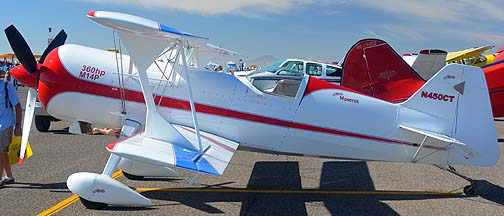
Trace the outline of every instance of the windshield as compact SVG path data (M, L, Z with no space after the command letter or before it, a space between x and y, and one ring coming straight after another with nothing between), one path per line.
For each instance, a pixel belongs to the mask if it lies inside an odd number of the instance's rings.
M248 74L247 76L249 76L260 73L267 72L275 73L276 71L280 69L280 65L287 59L282 59L275 61L264 68L256 70Z
M276 61L275 61L265 67L265 69L268 68L279 68L282 63L285 62L286 59L281 59Z
M260 76L269 76L273 75L288 76L302 76L304 75L302 71L297 70L286 67L278 67L276 68L266 68L249 73L247 76L249 79L253 77Z

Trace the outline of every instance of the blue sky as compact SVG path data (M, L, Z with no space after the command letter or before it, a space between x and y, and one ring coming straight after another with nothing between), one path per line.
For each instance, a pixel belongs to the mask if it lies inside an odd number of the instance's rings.
M504 20L504 5L498 1L471 1L467 0L449 1L425 0L421 1L371 0L356 0L352 1L338 0L240 0L216 0L212 1L180 0L54 0L50 1L6 1L2 3L3 11L0 25L4 28L11 24L15 25L24 36L35 53L41 53L47 44L47 28L52 27L55 35L62 28L69 34L67 42L105 49L113 46L112 32L92 22L85 16L87 12L95 10L105 10L132 14L154 20L177 29L209 38L209 42L240 53L246 60L265 55L272 55L277 58L286 57L294 57L326 61L339 61L355 42L364 38L374 37L385 40L400 53L416 52L425 48L436 48L451 51L466 49L474 46L495 45L497 48L504 44L504 32L500 27ZM12 52L4 35L0 33L0 53Z

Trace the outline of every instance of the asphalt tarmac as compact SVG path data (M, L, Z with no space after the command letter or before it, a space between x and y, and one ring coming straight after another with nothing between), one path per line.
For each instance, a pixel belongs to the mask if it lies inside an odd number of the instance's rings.
M71 135L65 129L70 122L63 122L52 123L49 133L39 133L33 125L30 141L34 154L31 158L27 159L22 167L14 165L13 170L17 183L0 189L0 215L31 215L52 213L59 215L203 215L213 214L234 215L504 215L504 160L500 160L497 166L488 168L456 166L457 170L468 176L479 180L488 187L482 195L473 197L460 194L468 181L430 165L381 162L367 162L265 154L237 151L223 176L219 177L203 175L199 178L200 188L185 188L186 181L192 177L193 173L180 169L181 176L177 178L149 178L144 181L133 181L119 175L118 180L131 187L137 188L145 196L154 201L152 206L141 208L110 207L104 210L86 210L77 198L67 189L65 181L70 174L77 172L101 172L109 155L105 149L106 144L113 142L116 138L99 135ZM504 142L504 121L495 121L499 140ZM26 89L20 89L19 94L23 102L26 96ZM500 141L501 155L504 147Z

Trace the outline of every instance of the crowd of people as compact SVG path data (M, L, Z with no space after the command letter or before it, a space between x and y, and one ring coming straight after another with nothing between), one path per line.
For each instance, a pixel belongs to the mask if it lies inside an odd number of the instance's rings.
M225 68L222 67L224 66L212 62L206 65L205 68L218 72L222 72L231 73L231 74L235 72L242 71L249 71L258 69L256 65L247 66L243 60L241 59L240 58L238 65L231 61L227 63Z

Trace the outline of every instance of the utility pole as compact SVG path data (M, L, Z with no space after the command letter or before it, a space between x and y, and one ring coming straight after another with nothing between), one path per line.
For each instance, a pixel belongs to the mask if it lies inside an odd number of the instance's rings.
M48 46L52 41L54 36L52 32L52 28L50 26L48 29Z

